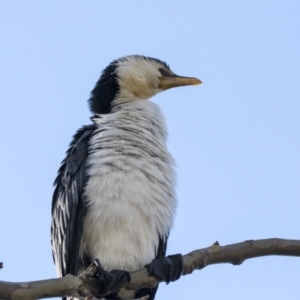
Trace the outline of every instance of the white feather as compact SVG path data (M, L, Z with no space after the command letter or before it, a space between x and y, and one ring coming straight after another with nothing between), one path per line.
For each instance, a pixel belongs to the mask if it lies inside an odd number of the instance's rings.
M84 223L84 229L80 253L87 252L92 260L98 257L105 270L120 269L131 271L138 269L151 262L155 257L159 242L159 237L167 238L172 225L176 207L174 160L168 151L166 145L166 130L163 116L158 106L154 103L143 100L136 100L132 102L118 103L118 111L105 115L100 115L94 120L98 126L91 140L89 147L88 170L89 179L85 191L85 195L88 206L88 210Z

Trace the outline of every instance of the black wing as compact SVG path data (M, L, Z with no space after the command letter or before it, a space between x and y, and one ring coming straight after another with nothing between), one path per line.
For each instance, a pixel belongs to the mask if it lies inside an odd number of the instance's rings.
M52 212L51 239L54 261L60 276L64 276L68 274L77 275L78 267L78 261L80 244L83 230L83 219L85 212L85 207L83 199L83 192L87 181L86 168L86 162L88 154L88 146L91 136L95 129L95 125L91 124L78 130L73 139L67 152L67 156L63 161L54 184L55 188L52 201Z

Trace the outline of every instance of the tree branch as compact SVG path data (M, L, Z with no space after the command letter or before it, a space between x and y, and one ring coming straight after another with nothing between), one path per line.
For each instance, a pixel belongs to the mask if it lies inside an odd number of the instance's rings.
M230 263L234 265L240 265L245 259L270 255L296 256L300 256L300 240L288 240L273 238L275 239L251 240L240 243L224 246L220 246L218 242L209 247L193 251L183 256L184 266L182 275L186 275L191 273L196 269L200 270L209 265L221 263ZM89 284L89 290L85 287L97 270L92 267L79 276L68 275L62 278L39 281L23 283L16 283L0 281L0 299L21 300L26 300L41 299L50 297L71 296L88 296L92 290ZM122 287L130 290L156 286L159 281L154 277L150 277L146 268L141 269L130 273L131 277L131 281ZM112 293L117 291L109 291Z

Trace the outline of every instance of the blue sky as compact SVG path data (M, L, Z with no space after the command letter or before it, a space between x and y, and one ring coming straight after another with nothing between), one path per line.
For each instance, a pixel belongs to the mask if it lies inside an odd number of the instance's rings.
M172 89L157 96L152 100L160 105L165 115L169 132L169 148L177 162L179 204L175 224L169 240L168 254L187 253L195 249L209 246L217 240L223 245L254 239L277 237L299 240L300 184L300 94L299 90L300 50L300 1L148 1L52 1L0 1L0 29L1 33L0 64L1 105L0 114L1 141L0 156L1 200L0 236L1 240L0 259L5 265L0 274L0 280L25 281L55 277L50 244L50 209L54 178L72 136L80 126L90 123L87 99L103 68L116 58L129 54L141 54L165 60L177 74L201 78L203 86ZM156 299L299 299L300 258L266 257L249 260L240 266L224 265L210 266L167 286L161 285Z

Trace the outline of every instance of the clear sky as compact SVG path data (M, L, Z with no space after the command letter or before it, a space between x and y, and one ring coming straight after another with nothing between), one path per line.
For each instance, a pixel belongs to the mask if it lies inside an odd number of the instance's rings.
M198 77L204 82L203 86L177 88L162 93L153 99L162 109L166 118L169 134L168 146L177 162L179 203L175 224L169 240L168 254L186 253L199 248L207 247L217 240L223 245L247 240L276 237L300 240L300 139L299 135L300 125L300 1L252 0L196 1L4 1L0 3L0 87L1 98L0 119L1 136L0 159L1 197L0 213L0 261L4 261L4 268L0 273L0 280L23 281L51 278L56 276L52 260L50 241L50 210L54 178L73 134L81 125L90 123L87 99L103 68L116 58L129 54L141 54L165 60L177 74ZM249 260L240 266L224 265L210 266L169 285L161 284L156 299L299 299L300 258L266 257Z

